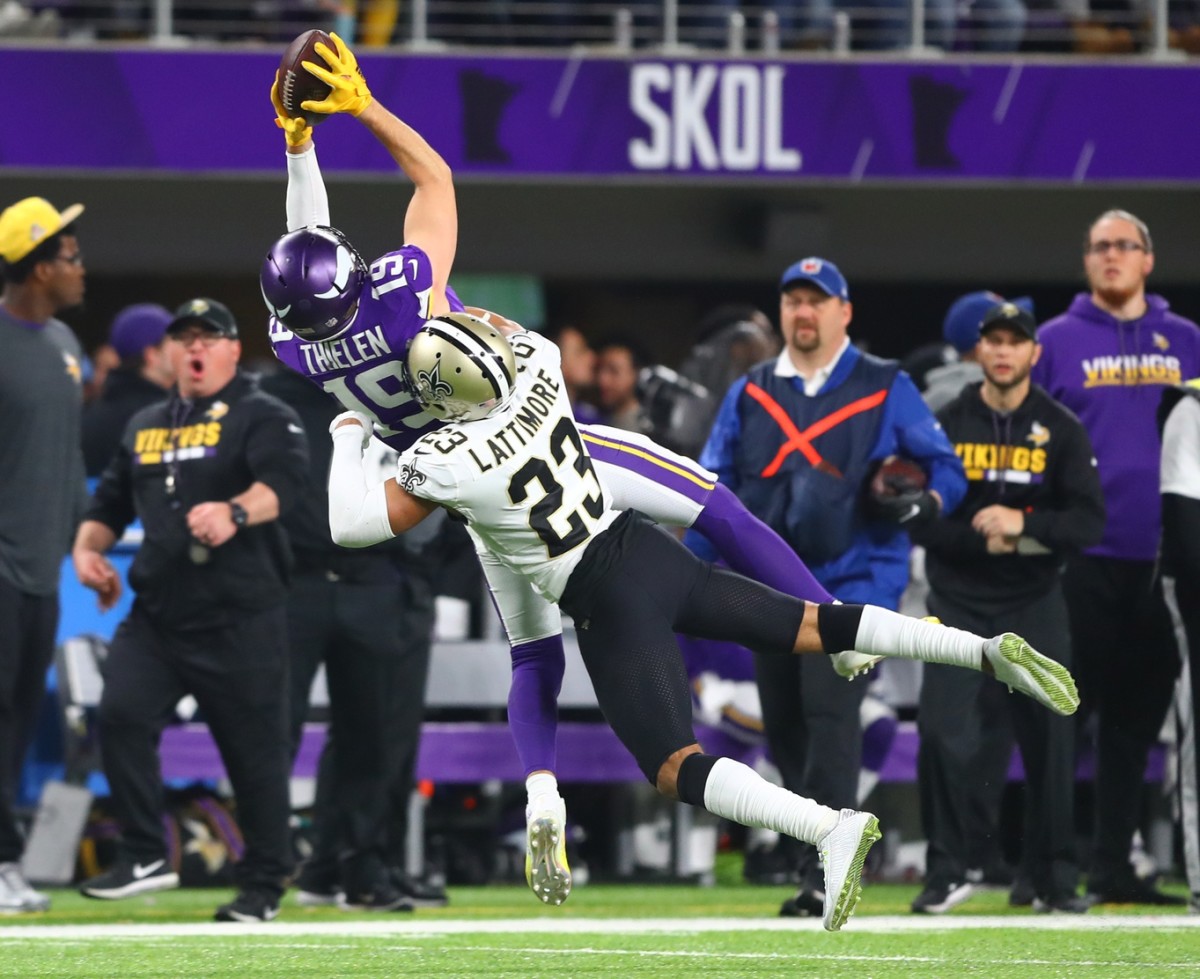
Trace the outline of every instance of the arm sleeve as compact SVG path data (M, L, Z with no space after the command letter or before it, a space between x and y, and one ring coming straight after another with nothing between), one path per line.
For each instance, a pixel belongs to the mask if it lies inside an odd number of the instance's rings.
M369 486L363 466L362 431L358 427L348 426L335 429L332 435L333 446L328 485L330 533L335 543L345 547L365 547L396 536L391 530L384 482Z
M247 439L247 462L254 481L259 481L271 488L278 498L281 515L289 510L306 490L311 476L307 439L299 417L291 407L276 402L253 421Z
M919 462L925 467L929 477L927 489L939 493L942 503L942 515L952 513L966 495L967 481L962 464L940 423L924 402L911 378L905 372L899 372L894 380L888 399L888 409L892 414L897 444L902 454Z
M288 182L286 198L287 226L289 232L314 225L329 226L331 221L327 192L321 174L314 144L306 152L298 154L287 153Z
M1066 444L1062 446L1053 478L1055 506L1036 509L1026 513L1022 539L1031 538L1054 552L1074 552L1098 543L1103 535L1106 516L1104 500L1093 450L1085 430L1079 422L1060 428L1061 436L1066 436Z

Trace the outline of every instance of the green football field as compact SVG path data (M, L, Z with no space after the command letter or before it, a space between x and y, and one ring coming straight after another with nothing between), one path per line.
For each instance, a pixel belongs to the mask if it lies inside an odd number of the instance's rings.
M885 977L1115 977L1200 976L1200 917L1172 909L1170 914L1147 914L1131 908L1103 907L1081 917L1041 916L1007 907L1004 893L983 893L947 916L921 917L906 913L916 886L871 884L857 913L841 934L825 934L818 922L774 917L787 889L740 886L698 887L624 884L580 886L561 909L545 908L520 886L452 888L450 907L411 913L348 914L332 909L299 909L289 897L278 920L261 926L212 923L212 910L229 892L209 890L174 891L120 902L88 901L69 891L53 892L54 908L46 914L0 919L0 976L25 977L421 977L733 977L740 976Z

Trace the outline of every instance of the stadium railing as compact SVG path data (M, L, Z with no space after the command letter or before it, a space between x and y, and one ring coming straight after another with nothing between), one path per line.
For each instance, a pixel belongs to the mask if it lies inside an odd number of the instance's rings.
M626 51L641 47L676 54L695 48L771 56L789 50L849 52L888 50L933 57L948 51L1010 52L1014 51L1137 54L1161 60L1181 57L1184 50L1200 54L1200 28L1189 0L1154 0L1090 6L1087 0L1034 0L1016 4L1017 14L983 10L946 0L894 0L893 5L840 3L821 12L782 0L757 4L726 0L625 0L581 3L556 0L415 0L407 5L381 0L316 4L295 0L154 0L150 3L113 3L109 0L25 0L0 7L0 37L59 37L77 41L148 41L162 46L205 42L284 43L308 28L335 29L361 46L401 45L418 48L469 45L490 47L527 46L566 48L593 46Z

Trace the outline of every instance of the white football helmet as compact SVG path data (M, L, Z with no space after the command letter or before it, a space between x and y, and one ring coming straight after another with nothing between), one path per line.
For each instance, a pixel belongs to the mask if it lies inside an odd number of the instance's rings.
M482 419L508 402L514 390L517 371L513 352L506 338L483 320L464 312L451 312L427 322L410 342L406 357L406 369L413 394L426 412L444 421L466 421Z

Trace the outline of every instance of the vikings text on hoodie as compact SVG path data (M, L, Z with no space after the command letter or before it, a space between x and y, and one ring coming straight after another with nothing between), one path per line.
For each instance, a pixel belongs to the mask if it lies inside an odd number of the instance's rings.
M1194 323L1169 311L1168 301L1157 295L1146 295L1147 311L1139 319L1123 321L1098 308L1087 293L1078 293L1066 313L1044 324L1037 335L1044 350L1032 378L1079 417L1089 433L1098 463L1108 517L1103 539L1086 553L1099 556L1146 561L1156 558L1160 529L1159 471L1161 450L1155 415L1164 389L1200 375L1200 331Z

